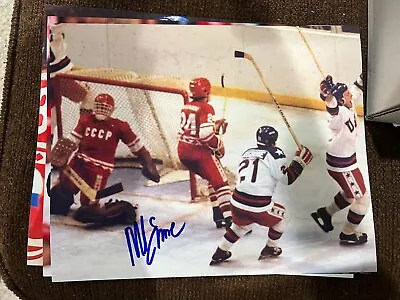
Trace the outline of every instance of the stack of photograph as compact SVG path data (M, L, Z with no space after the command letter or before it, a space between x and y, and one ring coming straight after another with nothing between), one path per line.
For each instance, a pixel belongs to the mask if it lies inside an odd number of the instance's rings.
M357 26L287 26L279 24L237 23L233 21L139 14L77 8L49 7L43 27L43 57L36 165L33 179L27 257L27 265L42 266L44 276L50 276L53 282L125 279L279 274L283 275L328 276L352 278L353 274L376 272L376 247L365 140L362 68L360 34Z

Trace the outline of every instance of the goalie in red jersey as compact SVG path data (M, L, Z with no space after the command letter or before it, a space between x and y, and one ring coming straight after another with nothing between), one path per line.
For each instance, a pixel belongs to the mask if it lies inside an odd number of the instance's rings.
M181 111L181 129L179 134L178 155L183 165L192 172L207 180L209 184L210 199L213 209L213 219L216 224L217 228L230 227L231 223L230 198L231 193L226 174L221 164L220 160L224 155L225 149L222 141L218 134L221 128L225 134L227 124L224 119L214 122L214 117L215 113L213 108L209 103L211 89L211 85L208 79L200 77L192 80L189 85L192 101L185 105Z
M101 190L105 188L109 177L114 167L115 154L117 146L120 140L127 145L132 153L137 156L143 167L143 175L156 182L159 182L160 177L156 167L152 160L150 154L140 140L131 129L128 123L111 117L114 110L114 101L113 97L107 94L99 94L95 99L94 112L90 114L81 115L78 124L72 132L68 139L60 139L53 149L53 154L54 160L64 161L68 161L68 166L74 170L88 185L96 190ZM71 206L74 202L74 195L78 193L79 189L69 178L64 172L60 172L58 183L52 188L49 194L51 201L51 214L57 214L66 215L69 211ZM132 211L131 206L125 206L127 202L123 201L111 210L106 206L103 210L97 203L93 206L88 198L82 192L80 196L81 207L94 207L95 210L89 210L93 220L98 216L99 223L108 217L107 211L112 212L116 220L124 214L124 209L128 207ZM67 159L59 159L57 154L66 152ZM72 160L68 158L72 156ZM77 148L76 153L74 148Z

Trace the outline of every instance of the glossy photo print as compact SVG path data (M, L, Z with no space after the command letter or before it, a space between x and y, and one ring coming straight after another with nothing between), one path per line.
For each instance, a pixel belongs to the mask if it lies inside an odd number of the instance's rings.
M166 24L227 25L227 21L191 17L162 15L119 11L115 15L115 11L74 7L47 6L46 10L51 16L45 19L43 28L42 67L40 79L39 116L38 132L34 173L32 183L32 191L30 205L30 212L27 247L27 264L31 266L43 266L43 275L49 277L51 268L50 248L49 207L50 203L48 192L49 174L51 169L50 158L52 136L51 127L51 111L55 104L48 100L48 82L60 70L64 72L68 71L71 64L64 70L67 53L65 40L54 40L50 28L59 23L81 23L102 24L106 23L129 24ZM50 83L49 93L52 92Z
M340 26L269 26L237 24L199 26L195 25L87 23L61 22L51 25L50 45L69 54L54 51L50 61L49 100L51 107L52 148L49 157L51 168L49 184L51 247L51 273L53 281L69 281L204 276L288 274L343 274L376 271L375 239L365 143L363 115L363 85L359 32L352 27ZM56 47L57 42L65 44L66 48Z

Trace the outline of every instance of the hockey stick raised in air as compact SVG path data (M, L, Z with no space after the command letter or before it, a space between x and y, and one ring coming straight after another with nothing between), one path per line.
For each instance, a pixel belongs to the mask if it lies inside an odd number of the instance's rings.
M242 51L237 51L237 49L234 53L234 57L237 58L242 58L246 59L251 62L254 67L256 70L264 86L265 87L272 98L282 118L294 140L296 144L299 148L302 148L302 146L298 140L295 134L288 121L278 103L275 97L269 88L259 68L251 55Z
M302 38L310 53L313 58L314 61L321 74L324 79L326 78L326 75L323 71L313 51L306 38L304 34L299 26L296 26Z
M227 99L225 87L224 80L224 74L222 74L221 77L221 85L224 91L224 99L222 113L222 119L224 122L220 127L218 130L218 132L221 139L223 134L226 130L227 123L225 121L225 116L227 103Z
M222 114L222 118L225 118L225 115L227 103L227 99L225 87L224 80L224 74L222 74L221 79L221 85L224 91L224 101Z

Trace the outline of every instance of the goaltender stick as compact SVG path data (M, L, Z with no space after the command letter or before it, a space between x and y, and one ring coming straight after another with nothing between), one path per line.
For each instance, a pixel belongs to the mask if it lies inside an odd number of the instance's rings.
M114 110L114 98L108 94L100 94L95 97L94 113L82 115L77 125L68 138L59 139L52 151L52 164L61 169L67 166L76 172L88 185L96 190L101 190L105 188L109 177L114 167L116 149L120 140L129 147L130 151L138 158L143 167L142 174L154 182L159 182L160 176L150 154L139 138L131 129L128 123L111 117ZM130 203L125 201L109 202L102 206L96 201L92 202L85 194L81 192L80 199L81 206L74 215L75 220L86 223L102 223L113 224L118 223L125 224L134 222L136 215L135 208ZM59 180L49 193L51 204L50 209L52 214L67 215L74 200L74 196L79 192L79 188L64 172L60 172Z

